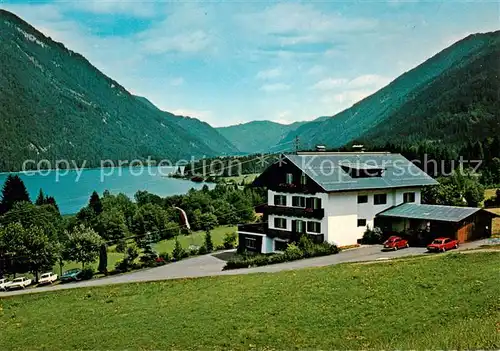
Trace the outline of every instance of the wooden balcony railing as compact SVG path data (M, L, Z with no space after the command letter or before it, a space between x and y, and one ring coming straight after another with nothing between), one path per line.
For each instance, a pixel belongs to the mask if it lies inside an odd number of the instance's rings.
M299 217L319 219L323 219L325 215L324 209L299 208L295 207L273 206L267 206L267 213L273 215L286 216Z

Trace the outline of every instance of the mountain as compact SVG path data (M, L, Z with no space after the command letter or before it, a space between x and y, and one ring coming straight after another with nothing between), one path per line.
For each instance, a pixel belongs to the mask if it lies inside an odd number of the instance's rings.
M207 123L191 117L185 116L180 116L158 109L154 104L144 97L137 96L136 98L150 108L156 111L160 111L169 122L174 123L203 141L210 149L217 151L218 154L223 155L237 154L239 151L232 143L223 136L214 128Z
M389 143L402 146L424 146L428 148L434 145L457 151L468 144L499 136L500 128L500 31L492 34L471 37L475 39L484 40L487 44L470 56L465 64L459 64L449 69L413 93L413 98L407 101L396 111L385 120L359 138L372 145L383 145Z
M284 142L292 141L298 134L302 146L310 148L317 144L323 144L333 148L342 146L354 140L362 138L369 143L373 137L380 143L395 140L424 137L423 130L427 129L431 138L448 138L449 127L465 130L473 129L482 130L498 122L498 114L493 112L490 107L486 110L494 115L484 115L476 121L471 115L486 105L492 107L493 91L498 88L497 72L498 68L498 50L500 39L500 31L482 34L471 35L447 48L410 71L402 75L385 87L349 108L330 118L305 124L285 137ZM489 91L483 102L479 102L483 88ZM474 93L474 98L467 98L467 94ZM466 106L465 103L472 103L474 106ZM436 130L436 126L443 127Z
M87 167L100 166L100 160L130 160L147 158L176 160L184 158L219 155L219 151L212 148L206 142L184 129L164 112L149 107L134 96L118 83L105 75L93 66L82 56L66 48L63 44L55 42L10 12L0 10L0 55L1 59L0 82L0 118L2 125L0 132L0 170L11 171L21 169L24 160L30 159L35 161L46 159L52 162L59 159L76 160L80 165L85 159Z
M269 121L253 121L247 123L226 127L217 128L218 132L238 148L240 152L249 154L252 153L261 153L287 151L294 149L293 140L289 141L285 144L282 143L284 137L301 126L304 122L298 122L288 125L281 124Z

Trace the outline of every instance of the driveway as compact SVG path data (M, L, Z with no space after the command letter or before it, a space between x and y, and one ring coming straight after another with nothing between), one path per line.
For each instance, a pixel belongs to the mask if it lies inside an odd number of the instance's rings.
M372 245L344 251L334 255L307 259L260 267L222 271L225 262L211 255L206 255L192 258L155 268L114 276L75 283L71 283L9 292L0 292L0 297L59 290L83 287L89 287L125 283L153 281L183 278L191 278L207 276L232 275L258 273L268 273L312 267L328 266L341 263L374 261L414 255L428 255L425 248L412 247L396 251L384 252L381 245ZM473 249L488 243L488 239L486 239L460 245L459 250Z

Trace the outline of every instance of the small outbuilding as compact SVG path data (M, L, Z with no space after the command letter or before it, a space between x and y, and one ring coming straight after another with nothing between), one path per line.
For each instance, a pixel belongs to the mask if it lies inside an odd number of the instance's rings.
M499 216L493 213L480 208L433 205L410 203L405 203L386 210L376 215L376 226L380 227L384 233L388 234L403 233L410 233L409 235L420 236L414 241L425 244L437 237L448 237L456 239L461 243L478 239L490 237L492 233L492 219Z

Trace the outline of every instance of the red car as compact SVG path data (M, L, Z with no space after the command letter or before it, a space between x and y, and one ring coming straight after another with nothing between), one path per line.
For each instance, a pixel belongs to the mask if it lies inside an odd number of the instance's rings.
M430 244L426 248L430 251L438 252L439 251L444 252L451 249L457 249L459 245L458 240L447 238L442 237L436 239Z
M384 243L384 249L388 249L397 250L403 248L408 248L409 246L408 241L400 237L396 236L390 236Z

